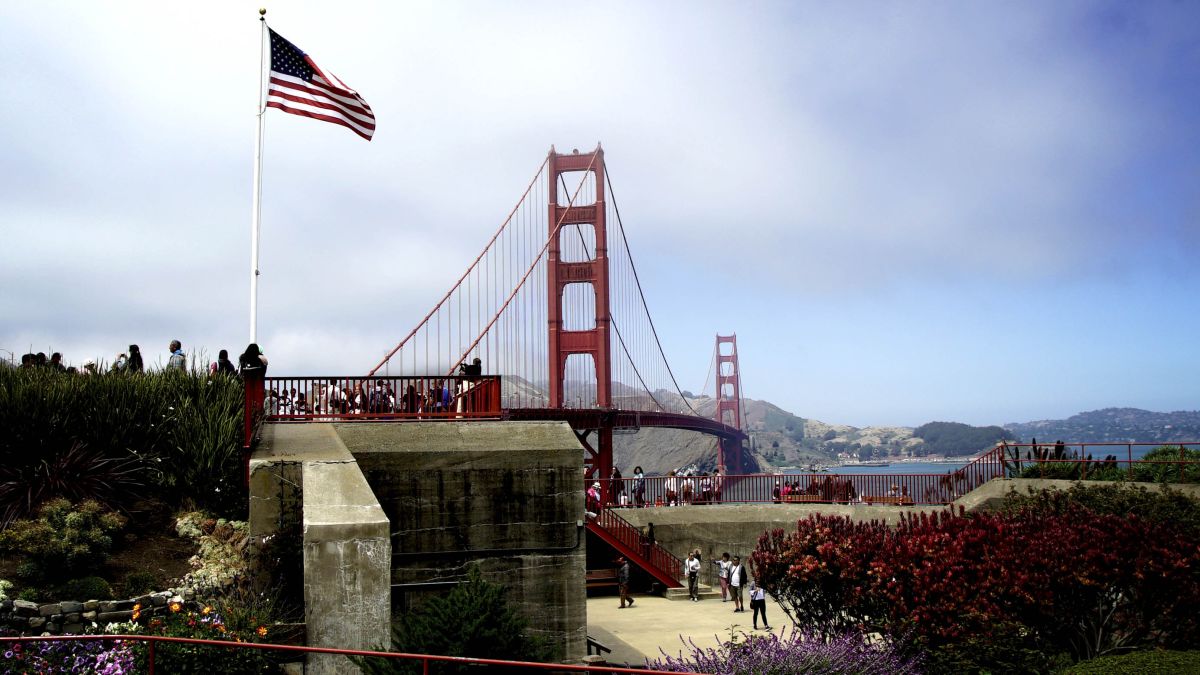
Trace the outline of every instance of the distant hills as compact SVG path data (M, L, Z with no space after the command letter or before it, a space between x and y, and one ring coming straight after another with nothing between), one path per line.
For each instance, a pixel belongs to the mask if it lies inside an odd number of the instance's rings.
M1133 441L1164 442L1194 441L1200 438L1200 411L1153 412L1134 408L1106 408L1099 410L1079 413L1063 420L1043 420L1030 422L1005 424L1005 428L1019 440L1027 443L1033 438L1052 442L1058 440L1066 442L1128 442Z
M848 459L883 460L916 457L943 457L968 456L990 448L1003 439L1028 442L1033 436L1044 442L1101 442L1124 441L1167 442L1200 439L1200 411L1158 413L1130 408L1113 408L1081 413L1062 420L1049 420L982 427L953 422L931 422L915 428L882 426L858 428L803 418L766 401L744 399L744 425L751 438L752 453L763 471L790 467L831 464ZM716 444L712 438L696 433L663 429L644 429L635 434L617 434L614 439L616 464L627 474L636 464L655 475L674 469L692 467L703 471L715 468ZM655 398L677 411L690 407L703 416L713 416L716 400L706 396L682 399L678 396L656 391Z

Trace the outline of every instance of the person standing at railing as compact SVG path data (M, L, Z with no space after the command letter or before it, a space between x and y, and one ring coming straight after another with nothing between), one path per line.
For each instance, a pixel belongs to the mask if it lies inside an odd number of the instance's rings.
M666 502L666 506L678 506L678 481L675 470L671 470L665 482Z
M634 498L635 506L640 508L645 506L646 479L641 465L634 468Z
M243 381L251 414L257 414L262 412L265 402L265 375L267 368L267 359L256 343L250 343L244 352L239 356L238 365L238 374ZM135 349L136 345L130 345L130 352L131 367L135 352L139 365L141 361L140 353Z
M694 602L698 602L698 576L701 565L694 552L689 554L683 566L683 572L687 579L690 599Z
M711 502L712 498L712 482L707 472L701 475L700 484L700 502L703 504L707 504Z
M623 506L625 503L622 499L624 495L623 477L618 468L614 466L609 481L609 503Z
M600 491L601 487L599 482L594 482L590 488L586 491L586 510L589 517L596 517L599 513L602 507Z

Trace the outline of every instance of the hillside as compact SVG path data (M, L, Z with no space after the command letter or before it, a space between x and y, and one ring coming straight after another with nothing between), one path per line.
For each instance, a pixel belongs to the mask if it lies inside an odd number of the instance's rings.
M1033 438L1050 441L1059 440L1066 442L1127 442L1131 441L1154 442L1194 441L1200 438L1200 411L1180 411L1161 413L1132 408L1106 408L1077 414L1065 419L1006 424L1005 428L1021 441L1028 442Z

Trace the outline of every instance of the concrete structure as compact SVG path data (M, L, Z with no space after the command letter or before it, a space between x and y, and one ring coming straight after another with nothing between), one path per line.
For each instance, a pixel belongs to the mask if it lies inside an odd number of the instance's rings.
M511 423L475 422L468 424L418 423L268 424L251 462L251 533L258 541L292 530L302 530L305 617L308 645L372 648L390 645L390 625L411 608L463 580L470 565L477 565L486 578L509 587L509 598L528 617L532 631L560 648L558 658L576 660L586 654L585 541L583 534L583 449L567 424L550 422ZM340 657L310 658L307 673L355 672L349 661Z
M388 521L350 453L329 424L266 425L258 450L251 461L251 534L258 541L287 529L299 519L302 525L303 581L307 645L370 649L389 645L391 623L389 593L391 548ZM358 672L344 656L309 655L306 673L315 674Z
M567 424L550 422L475 422L468 424L433 422L398 424L351 423L338 425L336 430L356 459L391 522L393 615L400 621L404 612L465 578L469 565L477 565L486 579L508 586L510 598L529 619L531 630L562 649L557 658L576 660L586 655L585 541L582 528L584 509L582 448Z

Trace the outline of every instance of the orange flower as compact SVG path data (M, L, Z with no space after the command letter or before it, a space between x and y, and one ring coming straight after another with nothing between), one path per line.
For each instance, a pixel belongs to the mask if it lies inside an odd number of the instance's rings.
M211 606L206 606L202 608L201 613L202 615L206 615L211 614L212 610Z
M267 636L268 632L267 627L263 626L259 626L256 631L259 636L263 637Z
M172 602L169 607L173 613L177 613L181 611L182 607L181 603L177 602Z

